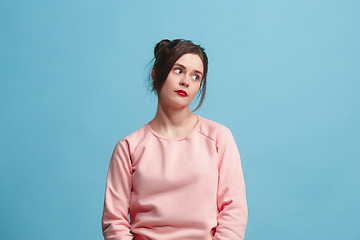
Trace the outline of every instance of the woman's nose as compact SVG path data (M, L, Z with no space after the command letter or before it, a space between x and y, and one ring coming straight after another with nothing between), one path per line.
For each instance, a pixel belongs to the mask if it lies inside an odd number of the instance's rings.
M181 85L179 86L189 87L189 82L186 76L182 78L179 83Z

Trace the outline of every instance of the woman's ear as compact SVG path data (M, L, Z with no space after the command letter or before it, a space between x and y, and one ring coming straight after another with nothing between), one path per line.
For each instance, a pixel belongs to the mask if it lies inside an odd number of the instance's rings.
M156 69L152 68L151 75L152 80L154 81L155 77L155 70Z

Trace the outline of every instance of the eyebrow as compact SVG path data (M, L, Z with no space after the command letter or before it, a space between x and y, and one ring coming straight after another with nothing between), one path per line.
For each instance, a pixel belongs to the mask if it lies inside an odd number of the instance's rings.
M174 66L176 65L184 69L185 69L187 68L183 65L178 63L175 63ZM198 70L195 70L193 71L199 74L203 75L203 73L202 72Z

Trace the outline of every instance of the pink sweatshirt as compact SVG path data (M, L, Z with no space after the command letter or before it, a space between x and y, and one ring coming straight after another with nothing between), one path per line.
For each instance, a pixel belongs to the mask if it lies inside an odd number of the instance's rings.
M170 139L160 135L152 129L149 123L119 141L116 145L111 158L108 172L102 221L103 234L106 240L149 240L243 240L247 223L247 206L244 181L239 153L233 137L229 129L218 123L199 117L199 122L183 139ZM130 224L128 217L130 212Z

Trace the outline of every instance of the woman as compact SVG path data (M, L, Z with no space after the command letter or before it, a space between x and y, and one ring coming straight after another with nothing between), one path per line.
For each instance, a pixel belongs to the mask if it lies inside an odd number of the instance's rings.
M189 105L200 90L201 94L199 107L204 99L208 61L203 48L188 41L178 39L173 41L163 40L157 44L154 51L155 61L151 75L153 87L158 96L158 108L154 119L117 143L111 158L108 172L102 221L104 239L124 240L133 239L172 240L179 239L184 240L205 239L231 240L244 239L247 222L247 208L245 187L239 153L233 137L229 129L222 125L194 114L190 110ZM130 212L130 222L127 216Z

